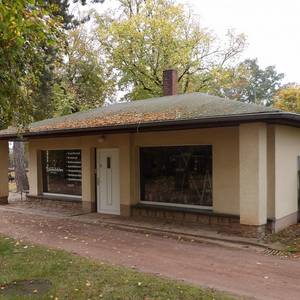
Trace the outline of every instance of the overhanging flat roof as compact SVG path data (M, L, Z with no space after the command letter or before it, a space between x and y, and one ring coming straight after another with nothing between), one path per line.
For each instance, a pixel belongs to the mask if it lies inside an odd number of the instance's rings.
M300 127L300 115L281 111L277 109L222 98L199 93L154 98L126 103L115 104L87 111L41 121L30 124L27 131L18 134L17 128L10 128L0 131L0 139L16 139L21 136L25 138L52 137L82 135L89 135L107 133L134 132L173 130L210 127L235 126L247 122L262 122Z
M31 132L25 132L21 134L10 134L0 135L0 140L11 140L23 138L42 138L63 137L67 137L85 135L99 135L107 133L124 133L160 131L192 129L199 128L225 127L232 126L238 126L239 124L253 122L264 122L270 124L275 124L286 125L296 127L300 127L300 117L298 114L286 113L273 113L241 115L237 115L225 117L221 117L194 119L175 121L151 122L147 123L109 126L81 128L77 128Z

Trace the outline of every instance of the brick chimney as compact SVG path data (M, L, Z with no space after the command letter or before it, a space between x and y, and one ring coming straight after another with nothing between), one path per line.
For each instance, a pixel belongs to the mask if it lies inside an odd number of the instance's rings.
M163 95L166 96L177 95L177 85L178 81L177 71L173 69L168 69L170 70L165 70L163 73Z

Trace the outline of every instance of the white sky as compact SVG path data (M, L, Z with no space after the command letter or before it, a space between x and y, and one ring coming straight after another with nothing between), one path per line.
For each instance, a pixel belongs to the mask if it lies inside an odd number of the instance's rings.
M227 29L234 28L238 32L243 32L247 35L248 46L243 57L257 57L261 66L276 65L277 71L285 73L285 82L300 82L300 0L197 0L187 0L187 2L199 16L200 22L204 25L212 28L220 35L224 35Z
M222 38L228 29L235 29L237 33L244 33L247 37L248 46L242 58L258 58L259 64L263 67L270 65L276 65L277 71L285 74L284 82L300 82L300 0L181 0L180 2L188 4L192 9L194 13L204 27L208 27L213 30ZM97 4L97 10L101 11L110 6L114 6L114 0L106 0L104 4Z

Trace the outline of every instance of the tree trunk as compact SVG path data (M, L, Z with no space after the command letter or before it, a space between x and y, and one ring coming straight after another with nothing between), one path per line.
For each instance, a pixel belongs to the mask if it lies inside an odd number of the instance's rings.
M15 179L17 188L17 192L23 192L29 190L29 185L27 175L26 173L25 156L24 142L14 142L13 145L13 155L14 161Z

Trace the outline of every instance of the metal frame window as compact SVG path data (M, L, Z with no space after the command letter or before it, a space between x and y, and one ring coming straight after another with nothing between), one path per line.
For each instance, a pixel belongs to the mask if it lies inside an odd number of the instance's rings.
M42 176L42 180L43 194L48 195L58 195L77 198L80 198L82 194L82 172L81 149L67 149L65 150L45 150L41 151Z
M211 209L212 205L212 145L195 145L183 146L171 146L143 147L139 148L140 196L140 202L144 203L183 207L202 208L207 208Z

